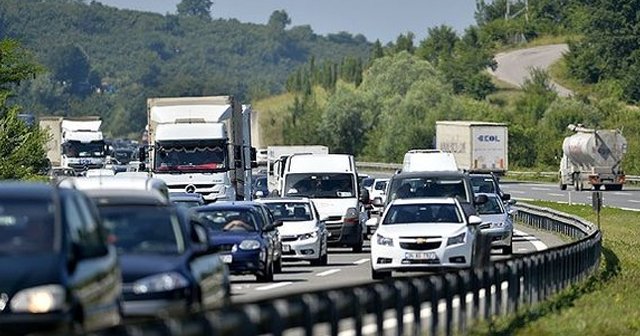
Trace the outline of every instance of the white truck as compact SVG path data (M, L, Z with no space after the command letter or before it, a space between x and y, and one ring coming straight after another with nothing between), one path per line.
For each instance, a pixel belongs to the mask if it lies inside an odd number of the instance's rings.
M327 146L317 145L302 145L298 146L267 146L267 185L270 193L276 192L277 193L281 191L284 171L288 157L294 154L328 154L329 150Z
M563 154L560 165L559 174L559 183L562 190L566 189L568 185L572 185L578 191L592 187L597 190L603 187L607 190L621 190L625 181L625 175L621 167L622 160L627 151L627 142L620 130L599 130L586 128L581 125L570 124L568 129L577 133L565 138L562 146Z
M446 152L452 153L459 168L472 173L494 173L500 175L506 174L508 167L508 129L507 124L501 123L470 121L436 121L436 148Z
M151 98L147 99L147 114L148 118L147 131L148 151L142 151L141 162L145 162L148 153L149 168L153 177L165 180L170 192L178 192L201 193L206 202L243 200L250 200L252 196L251 187L251 171L256 162L251 158L256 154L251 146L250 118L251 114L251 106L243 106L230 96L209 96L203 97Z
M106 154L106 147L102 131L100 130L101 122L100 118L95 116L81 117L67 117L51 116L49 117L39 117L39 123L40 127L47 130L50 136L47 146L47 158L50 160L52 167L72 168L77 173L81 173L90 169L101 169L104 165Z
M284 180L280 193L283 197L304 197L313 200L321 219L325 222L328 233L328 245L333 246L344 246L351 247L354 252L361 252L366 231L366 222L368 218L364 205L369 203L369 193L365 190L359 190L358 183L358 175L353 155L339 154L293 154L288 158L284 174Z

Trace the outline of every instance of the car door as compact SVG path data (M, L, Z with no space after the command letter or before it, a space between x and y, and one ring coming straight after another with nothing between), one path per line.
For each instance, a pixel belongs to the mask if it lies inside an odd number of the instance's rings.
M121 274L115 248L106 244L106 234L93 203L83 195L79 193L70 193L63 203L65 220L68 226L68 240L71 244L72 260L69 264L69 280L73 297L80 306L84 320L84 327L88 330L93 330L118 324L120 320Z
M271 231L266 232L267 235L272 247L272 252L274 256L274 260L280 260L282 253L282 246L279 231L280 230L276 229ZM260 205L259 208L265 225L269 224L273 224L275 220L270 210L264 205Z

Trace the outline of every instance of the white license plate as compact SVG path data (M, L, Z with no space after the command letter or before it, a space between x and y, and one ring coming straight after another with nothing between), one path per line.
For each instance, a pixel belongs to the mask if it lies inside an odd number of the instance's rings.
M232 263L233 258L232 255L223 255L222 258L223 263L228 263L226 264Z
M406 254L406 258L412 260L433 260L437 259L437 256L435 252L409 252Z
M291 250L291 246L289 245L283 245L282 248L283 252L290 252Z

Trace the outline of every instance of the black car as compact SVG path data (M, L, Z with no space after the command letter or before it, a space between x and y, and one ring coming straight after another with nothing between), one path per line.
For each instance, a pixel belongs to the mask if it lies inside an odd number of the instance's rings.
M77 190L60 188L51 185L19 182L2 182L0 186L0 334L22 334L42 332L57 332L65 334L102 329L118 325L121 319L121 274L115 247L107 243L107 235L94 204L83 194Z
M275 271L281 257L279 237L277 231L277 227L282 225L282 222L265 222L263 210L253 202L222 202L200 207L192 208L206 224L209 230L211 246L223 255L223 260L227 263L232 274L254 274L259 282L269 282L273 281Z
M106 226L112 236L120 258L123 282L124 313L126 317L171 316L216 308L226 305L229 300L229 287L228 270L217 254L213 253L209 247L206 229L187 208L173 205L160 192L137 190L86 190L87 194L95 201Z

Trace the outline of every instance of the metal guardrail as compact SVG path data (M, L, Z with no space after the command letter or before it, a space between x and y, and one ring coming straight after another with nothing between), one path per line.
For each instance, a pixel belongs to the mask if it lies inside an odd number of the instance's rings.
M565 288L590 276L599 267L602 237L601 232L591 223L579 218L549 209L519 203L517 219L526 225L571 236L577 240L565 245L496 261L484 267L411 278L402 278L381 282L294 295L256 303L231 306L224 310L150 322L138 325L128 325L104 334L131 335L254 335L265 334L280 335L292 328L305 335L322 334L338 335L341 324L350 323L354 336L362 335L363 326L375 328L377 336L384 333L385 319L396 319L392 332L398 335L409 334L413 335L465 333L473 321L490 320L492 316L510 314L537 303Z
M357 168L362 169L367 169L389 171L394 171L402 168L402 164L394 163L387 163L365 162L356 162ZM558 174L558 172L545 172L523 171L509 171L506 175L530 175L548 177L556 177ZM636 183L640 182L640 175L626 175L626 181Z

